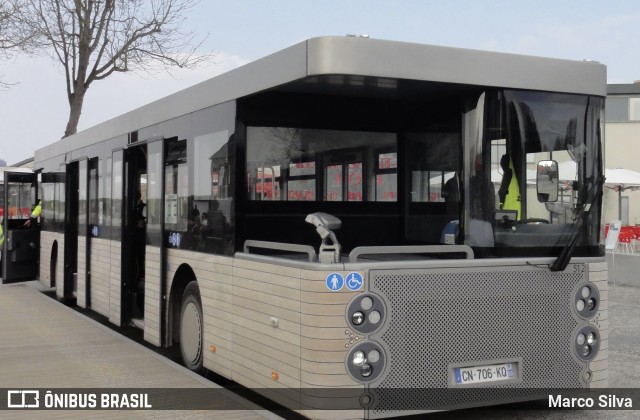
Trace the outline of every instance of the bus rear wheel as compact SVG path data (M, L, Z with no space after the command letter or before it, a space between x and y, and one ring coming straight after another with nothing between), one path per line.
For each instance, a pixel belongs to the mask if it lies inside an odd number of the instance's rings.
M180 322L180 346L181 354L184 365L192 371L203 372L203 320L201 299L198 286L196 281L192 281L186 287L182 298Z

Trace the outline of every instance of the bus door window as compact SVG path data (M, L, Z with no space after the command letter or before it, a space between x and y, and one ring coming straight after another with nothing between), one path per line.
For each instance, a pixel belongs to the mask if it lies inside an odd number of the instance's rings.
M188 186L187 144L185 139L180 141L175 138L166 141L164 167L165 174L164 179L164 194L165 198L164 209L164 217L165 229L169 232L168 243L173 247L182 248L191 247L193 241L187 238L194 223L193 214L193 208L190 208Z
M6 208L9 229L10 228L22 226L25 221L29 219L31 212L31 195L32 195L30 183L22 183L10 182L8 185L8 202Z
M88 177L88 214L89 218L88 223L88 229L90 237L100 237L102 232L103 220L103 213L101 208L99 199L100 195L104 191L99 191L102 184L101 179L103 175L102 170L103 166L101 161L96 158L89 160Z
M44 221L48 224L49 229L53 230L52 227L53 224L56 220L54 209L55 201L55 176L51 176L50 174L43 174L42 178L43 178L41 186L42 192L43 202L42 217Z
M133 210L133 215L134 219L133 223L134 239L133 237L135 250L137 266L137 279L141 280L145 278L144 269L145 263L146 229L147 219L146 214L147 192L147 173L139 173L136 181L137 185Z

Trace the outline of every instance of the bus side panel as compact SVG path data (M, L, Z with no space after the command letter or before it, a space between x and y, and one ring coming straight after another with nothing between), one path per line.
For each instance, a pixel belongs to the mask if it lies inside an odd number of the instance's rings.
M111 274L109 278L109 321L114 324L120 326L122 321L121 318L121 283L122 285L121 273L122 245L120 241L110 241L109 253L108 259L110 266Z
M589 281L593 283L598 289L600 294L599 311L597 315L590 321L600 332L600 346L599 353L590 364L589 367L592 372L592 379L590 385L591 388L609 388L608 353L608 342L609 324L608 301L608 271L606 262L589 263Z
M347 323L346 310L349 303L359 292L350 291L346 286L336 293L327 287L327 280L334 272L301 270L301 337L302 341L301 356L301 387L303 391L301 403L301 414L310 418L360 418L364 416L363 410L351 410L359 401L352 396L340 397L345 394L341 390L348 388L364 390L364 385L353 380L346 372L345 361L349 350L362 341L364 337L351 329ZM346 279L348 272L339 272ZM335 395L336 389L341 395ZM336 410L342 406L345 410ZM317 411L324 409L330 409L329 411Z
M303 303L302 318L302 336L304 341L309 342L313 340L323 341L322 345L312 346L305 346L302 351L302 386L330 386L334 387L363 386L352 380L345 370L345 360L348 350L361 339L361 335L352 331L346 321L346 315L345 311L348 304L358 292L349 291L345 286L338 292L330 291L326 284L327 277L333 273L326 271L311 271L303 270L301 284L302 289L301 298ZM318 352L321 347L325 351ZM344 278L347 274L341 272Z
M116 273L111 271L111 267L120 267L114 265L110 262L111 252L110 241L105 239L95 238L91 238L91 253L90 257L91 277L90 290L91 300L91 309L100 314L109 317L110 311L110 278L115 275L119 277L120 273L119 268Z
M78 307L87 308L86 299L87 293L86 282L87 278L86 273L86 252L87 240L86 236L78 236L77 251L77 287L76 291L77 303Z
M233 270L233 357L235 370L233 379L248 386L257 388L276 387L300 388L300 355L301 337L300 314L301 309L300 290L300 269L284 267L235 259ZM287 393L280 402L285 403L292 396Z
M160 300L161 268L160 247L146 246L145 256L144 303L144 340L156 346L161 346L160 327Z

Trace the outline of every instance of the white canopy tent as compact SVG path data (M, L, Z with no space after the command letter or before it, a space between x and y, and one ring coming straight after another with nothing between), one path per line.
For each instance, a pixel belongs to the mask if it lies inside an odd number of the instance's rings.
M640 173L627 169L618 168L614 169L605 169L605 186L618 192L618 205L619 209L618 214L619 220L622 220L622 199L621 192L627 190L635 190L640 189Z

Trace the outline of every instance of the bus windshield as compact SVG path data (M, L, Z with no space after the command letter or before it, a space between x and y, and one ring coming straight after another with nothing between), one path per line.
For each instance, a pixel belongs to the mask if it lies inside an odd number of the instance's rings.
M586 96L526 91L506 91L482 94L476 108L465 114L466 123L472 127L465 152L465 182L464 243L483 250L485 254L526 256L545 254L556 256L558 247L565 247L580 216L579 210L594 198L596 181L601 171L600 123L603 106L603 99ZM597 253L600 206L594 206L581 228L586 232L578 245L584 253Z

